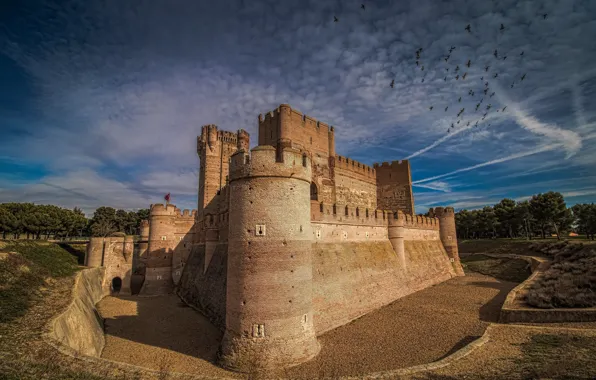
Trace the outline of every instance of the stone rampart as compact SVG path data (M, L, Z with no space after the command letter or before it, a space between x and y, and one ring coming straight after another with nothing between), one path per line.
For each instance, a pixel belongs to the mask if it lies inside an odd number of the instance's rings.
M313 304L315 315L314 322L317 335L338 327L409 294L452 278L455 274L440 240L418 241L405 241L405 267L387 239L383 241L373 241L313 244Z
M104 271L102 267L83 270L77 274L71 296L72 300L67 309L51 321L47 335L52 340L65 347L74 353L96 357L100 356L105 344L103 321L96 311L95 306L106 294L105 290L102 286Z

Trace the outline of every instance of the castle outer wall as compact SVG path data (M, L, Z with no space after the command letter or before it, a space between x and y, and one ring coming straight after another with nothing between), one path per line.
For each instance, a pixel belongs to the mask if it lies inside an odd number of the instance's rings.
M160 294L175 290L180 297L206 315L224 334L220 352L220 365L245 373L256 359L261 367L287 367L308 360L319 351L317 336L414 292L463 274L457 250L453 208L436 208L425 217L415 215L410 166L408 160L379 163L369 166L335 153L335 129L282 104L278 109L258 117L259 145L249 152L249 136L243 129L235 133L220 130L214 125L205 126L197 140L197 152L201 161L198 210L184 213L172 205L151 205L147 249L143 255L146 274L142 294ZM90 262L98 263L97 255L91 255Z

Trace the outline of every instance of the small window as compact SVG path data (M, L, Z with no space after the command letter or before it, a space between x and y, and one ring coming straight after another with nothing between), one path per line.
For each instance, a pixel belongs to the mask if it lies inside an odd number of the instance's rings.
M310 191L310 199L315 201L318 200L318 191L316 186L317 185L313 183L315 182L311 182Z
M322 202L320 204L320 212L323 213L324 211L324 206Z
M167 237L165 236L161 236L161 240L164 241L165 241Z
M307 165L307 158L306 154L303 154L302 159L302 163L303 167L306 167Z
M337 211L336 210L336 206L334 203L332 207L333 215L336 215Z
M358 218L359 214L359 209L357 206L356 211L356 215Z
M310 139L310 143L312 146L313 141L311 136Z
M369 216L369 212L367 208L365 211L365 215L367 219Z
M349 214L349 210L347 204L345 207L345 216L348 216Z

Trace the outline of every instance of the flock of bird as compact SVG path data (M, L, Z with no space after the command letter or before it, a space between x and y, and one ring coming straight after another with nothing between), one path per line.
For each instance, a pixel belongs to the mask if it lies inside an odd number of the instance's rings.
M488 115L492 107L489 101L495 94L491 89L489 81L489 75L494 79L498 78L499 72L490 72L491 65L487 64L484 68L487 77L481 76L480 80L484 85L479 91L480 98L477 102L473 113L482 112L482 117L480 120L476 119L474 127L478 127L479 121L483 121ZM457 81L466 79L468 73L465 68L461 68L456 63L455 68L448 66L452 61L451 57L457 46L450 46L446 56L441 59L448 65L444 67L446 74L443 79L445 83L453 78ZM465 122L464 116L465 110L463 106L457 114L456 119L447 130L448 134L455 130L460 123ZM425 69L422 59L423 48L421 47L415 51L415 62L417 69L423 72ZM506 60L508 55L503 55L500 59L498 49L494 49L493 55L495 60ZM514 80L510 85L512 89L526 78L525 73L519 78L519 82ZM469 69L473 64L470 58L466 63L461 65ZM470 23L463 29L471 35L472 29ZM476 93L473 89L468 90L468 96L474 97ZM499 30L502 34L506 29L505 25L501 23ZM506 112L507 106L500 109L496 109L496 112ZM394 88L396 80L392 79L389 87ZM433 111L435 105L429 105L429 111ZM543 14L542 17L545 21L549 14ZM339 22L338 16L334 16L334 22ZM486 99L488 104L482 109L481 108ZM361 4L361 9L366 10L365 4ZM462 103L462 96L459 96L458 103ZM448 112L449 106L445 106L444 112ZM518 55L523 58L524 50ZM471 122L467 121L466 126L469 126ZM420 81L424 83L424 75ZM449 74L450 69L453 69L451 73Z

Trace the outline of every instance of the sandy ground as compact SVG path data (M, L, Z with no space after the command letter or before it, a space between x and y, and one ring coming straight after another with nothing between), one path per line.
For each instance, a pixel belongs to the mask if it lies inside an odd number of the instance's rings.
M473 274L459 277L403 298L385 307L319 337L322 348L320 354L312 361L286 371L287 376L293 378L310 378L361 374L405 367L435 361L455 351L481 335L489 323L496 321L500 307L507 293L517 284L499 281L487 276ZM213 363L222 334L199 313L187 307L174 295L158 297L107 297L98 304L99 313L106 319L106 345L102 357L156 369L165 368L178 372L186 372L210 376L233 377L233 373L222 370Z

